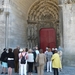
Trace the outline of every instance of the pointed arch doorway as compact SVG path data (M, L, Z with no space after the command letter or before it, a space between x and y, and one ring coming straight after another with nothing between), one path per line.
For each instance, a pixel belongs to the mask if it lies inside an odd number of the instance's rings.
M47 46L51 48L51 49L56 47L56 32L54 28L42 28L39 33L40 41L40 48L44 50L42 51L45 51Z
M45 47L49 45L51 48L54 47L58 47L60 43L60 39L59 24L59 11L58 0L38 0L34 2L29 9L28 14L27 24L28 22L27 31L28 34L27 35L27 39L28 45L27 43L28 48L32 48L36 46L37 44L39 48L42 48L43 48L45 52ZM49 32L53 32L55 34L54 38L55 36L55 41L47 43L47 45L43 47L42 46L42 44L41 39L42 41L41 37L43 36L41 32L40 33L41 38L40 36L39 38L39 31L42 31L42 27L43 28L47 29L45 28L53 30ZM51 35L53 34L48 33L50 34L47 34L47 31L46 34L49 35L53 36ZM50 36L48 37L52 38Z

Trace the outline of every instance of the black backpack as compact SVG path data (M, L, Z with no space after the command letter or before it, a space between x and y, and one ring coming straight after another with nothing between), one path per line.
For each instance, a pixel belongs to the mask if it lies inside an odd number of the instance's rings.
M23 56L22 54L21 63L21 64L25 64L26 62L25 55Z

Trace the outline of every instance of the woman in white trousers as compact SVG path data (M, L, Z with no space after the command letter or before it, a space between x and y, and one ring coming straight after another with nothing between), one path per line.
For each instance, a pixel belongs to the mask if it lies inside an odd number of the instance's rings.
M22 74L27 75L26 73L27 71L27 65L26 67L27 63L23 64L21 64L21 60L22 56L25 56L25 59L27 59L27 52L26 54L25 49L23 49L22 52L19 53L19 74L24 75Z
M52 61L47 61L47 72L52 72Z
M26 72L27 71L26 68L26 64L21 64L21 75L24 75L22 74L27 75Z
M47 72L52 72L52 63L51 59L52 55L51 48L48 48L48 52L46 53L47 65Z

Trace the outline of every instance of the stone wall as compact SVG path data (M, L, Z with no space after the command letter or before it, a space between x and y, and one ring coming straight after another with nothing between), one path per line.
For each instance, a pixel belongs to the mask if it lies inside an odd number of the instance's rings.
M5 30L4 25L5 27L4 22L4 16L2 12L3 12L2 5L3 4L2 1L4 0L0 0L0 49L2 53L3 46L5 45L5 37L4 39L5 35Z
M9 3L10 4L6 4L9 5L10 8L7 8L7 9L5 7L4 12L0 12L0 17L3 17L1 18L0 19L0 49L2 53L2 49L6 46L4 45L7 44L7 46L5 47L10 48L8 47L14 48L18 45L22 48L27 46L27 32L26 34L27 26L27 17L30 6L32 5L35 0L29 0L31 1L27 0L11 0L10 3L9 2L5 2L5 3ZM5 27L6 27L6 23L5 20L6 22L5 15L5 11L7 10L9 12L8 18L7 29L7 37L5 37L6 32ZM6 39L7 41L4 40ZM6 43L4 42L8 42Z
M0 52L1 54L3 47L4 49L5 43L5 28L4 19L4 15L0 13L0 48L1 52Z
M75 57L75 4L64 4L63 7L63 33L64 41L63 39L64 44L63 57L63 61L64 65L68 65L75 66L75 59L74 61Z
M32 4L35 0L30 0L32 1L26 0L12 0L10 3L11 6L9 18L10 22L10 24L9 29L10 27L9 31L10 29L9 38L9 44L10 46L8 47L14 47L18 45L22 48L27 46L27 32L26 34L27 26L27 19L28 15L27 17L29 9Z

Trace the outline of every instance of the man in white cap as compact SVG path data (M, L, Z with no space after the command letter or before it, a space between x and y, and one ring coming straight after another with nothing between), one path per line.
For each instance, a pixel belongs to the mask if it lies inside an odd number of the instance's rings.
M44 53L46 54L48 51L48 47L46 47L46 51Z

